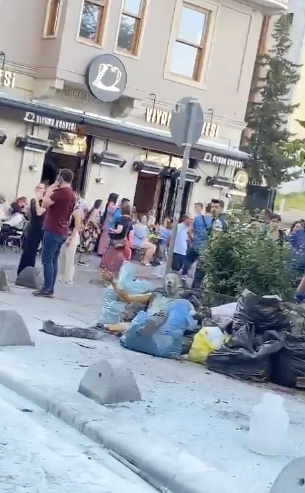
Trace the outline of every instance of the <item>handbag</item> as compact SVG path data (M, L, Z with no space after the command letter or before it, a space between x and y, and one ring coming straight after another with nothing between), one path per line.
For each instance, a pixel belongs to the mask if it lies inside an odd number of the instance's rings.
M125 247L126 242L126 238L121 239L111 240L111 244L113 245L115 249L121 249Z

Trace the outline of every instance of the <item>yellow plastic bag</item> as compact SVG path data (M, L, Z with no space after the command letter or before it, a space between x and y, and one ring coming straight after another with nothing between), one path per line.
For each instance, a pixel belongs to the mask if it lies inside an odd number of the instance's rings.
M230 339L229 338L228 334L223 333L219 327L211 326L203 327L199 331L195 336L188 357L189 360L196 363L205 364L208 356L212 351L217 349Z

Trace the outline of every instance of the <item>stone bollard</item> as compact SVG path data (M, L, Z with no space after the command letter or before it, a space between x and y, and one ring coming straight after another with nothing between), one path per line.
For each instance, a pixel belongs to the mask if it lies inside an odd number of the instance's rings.
M10 290L9 285L8 283L6 274L4 269L3 266L0 270L0 291L6 292Z
M277 477L271 488L270 493L303 493L305 490L305 457L300 457L293 460L286 465Z
M26 325L24 321L20 315L16 311L10 310L0 310L0 346L34 346L35 344L31 339Z
M92 365L86 372L81 381L79 387L79 392L85 396L102 404L116 404L126 402L135 402L141 400L141 394L134 376L131 370L126 365L124 361L111 359L113 360L101 360Z
M43 282L42 278L37 269L37 268L30 266L28 266L19 274L15 282L15 285L32 289L38 289L42 287Z

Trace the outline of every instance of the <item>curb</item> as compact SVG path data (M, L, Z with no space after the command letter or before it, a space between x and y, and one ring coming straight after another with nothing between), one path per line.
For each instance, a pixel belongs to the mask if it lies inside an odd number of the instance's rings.
M107 427L78 412L70 406L61 402L58 398L32 387L6 372L0 368L0 384L24 398L31 401L39 407L50 413L97 443L105 447L112 456L162 493L244 493L248 488L239 484L234 478L197 458L170 443L148 435L143 432L133 431L125 432L121 430L112 431L111 426Z

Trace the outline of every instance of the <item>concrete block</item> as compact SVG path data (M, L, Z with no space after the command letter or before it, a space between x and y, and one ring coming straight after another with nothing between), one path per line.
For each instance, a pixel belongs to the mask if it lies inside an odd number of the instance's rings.
M3 266L0 270L0 291L4 291L5 292L10 290L6 274L4 269Z
M37 268L30 266L28 266L19 274L15 282L16 285L19 286L28 288L33 289L38 289L42 287L43 283L42 277L41 276Z
M79 392L85 396L102 404L115 404L125 402L135 402L141 400L141 394L134 376L131 370L126 365L124 361L111 359L113 360L101 360L92 365L87 371L81 381L79 387Z
M10 310L0 310L0 346L35 346L31 339L26 325L22 318L16 311Z

